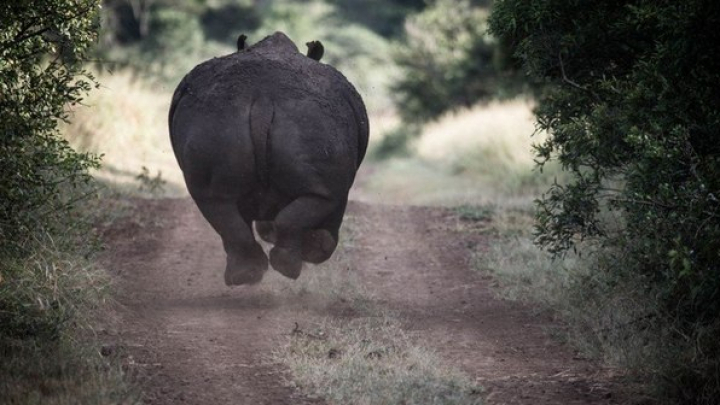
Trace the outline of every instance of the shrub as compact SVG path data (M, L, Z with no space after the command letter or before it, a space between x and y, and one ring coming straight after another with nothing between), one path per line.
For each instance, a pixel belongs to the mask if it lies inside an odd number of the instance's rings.
M402 74L393 86L397 94L397 106L406 122L420 122L436 118L446 111L470 107L480 101L514 96L523 91L522 81L518 80L511 60L507 57L508 49L504 41L498 41L487 33L487 1L453 0L435 0L420 13L409 16L405 22L405 38L396 48L395 61L402 69Z
M85 93L95 84L94 78L80 67L96 36L98 0L35 0L20 2L5 2L0 8L0 126L0 250L1 255L22 255L37 230L48 228L65 217L77 199L82 198L84 188L90 180L87 169L97 165L98 161L94 156L75 152L58 134L57 121L67 119L66 107L81 102Z
M548 83L536 110L538 128L551 134L536 150L540 163L556 160L574 176L571 184L554 186L539 200L537 241L557 254L575 247L578 240L596 239L610 258L595 271L612 272L615 284L640 279L646 296L658 301L657 312L646 316L673 320L674 343L684 348L661 370L669 396L685 403L709 403L707 399L720 396L720 342L705 336L718 335L720 306L720 175L720 113L720 60L711 56L720 53L717 26L720 21L720 4L704 0L647 2L643 1L607 2L497 0L490 22L492 32L517 46L517 53L530 75Z

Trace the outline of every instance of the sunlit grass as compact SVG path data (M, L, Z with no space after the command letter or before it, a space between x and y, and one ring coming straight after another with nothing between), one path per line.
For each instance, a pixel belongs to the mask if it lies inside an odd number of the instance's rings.
M81 150L101 154L103 158L103 167L94 174L99 180L110 183L127 191L136 190L140 184L136 178L142 173L142 168L146 167L151 177L159 176L168 181L165 191L170 195L181 195L185 194L181 172L176 162L170 143L167 122L167 117L173 89L152 86L139 80L128 71L120 71L112 73L102 73L97 77L102 86L91 93L83 106L76 106L71 116L72 123L63 127L63 133L73 146Z
M532 143L541 140L537 137L531 138L535 130L531 102L522 99L502 102L495 102L448 114L425 126L415 145L418 157L432 161L452 165L457 172L467 171L491 174L502 169L529 170L533 165Z
M541 171L536 166L533 153L533 144L544 140L544 134L535 134L534 119L532 113L532 103L523 99L481 105L465 110L448 114L420 128L419 137L408 141L407 154L373 162L373 176L368 176L364 198L370 201L396 204L405 203L427 205L494 204L506 207L526 207L546 189L556 177L563 177L556 165L549 165ZM383 144L376 141L371 147L378 148ZM371 148L371 154L378 150ZM391 131L387 136L393 136Z

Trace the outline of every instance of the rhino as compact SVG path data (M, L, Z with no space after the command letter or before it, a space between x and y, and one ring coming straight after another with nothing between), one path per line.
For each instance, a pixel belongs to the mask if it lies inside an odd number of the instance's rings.
M350 82L334 68L319 61L324 50L319 41L308 42L308 55L301 54L296 45L283 32L277 32L250 46L245 45L245 36L238 38L238 52L203 62L191 70L181 81L173 95L169 113L169 130L172 147L190 195L204 217L220 236L226 255L225 282L228 286L259 283L269 266L289 278L298 279L304 262L317 264L328 260L335 250L348 199L348 194L367 149L369 133L369 122L362 98ZM253 233L253 223L260 238L272 244L268 257Z

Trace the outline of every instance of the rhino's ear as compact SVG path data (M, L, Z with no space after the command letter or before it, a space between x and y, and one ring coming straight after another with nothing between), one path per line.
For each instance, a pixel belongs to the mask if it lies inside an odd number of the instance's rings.
M306 43L307 48L308 46L307 56L319 62L324 53L324 47L320 41L313 41Z
M247 37L245 34L241 34L238 36L237 43L237 50L240 51L244 50L246 47L246 41Z

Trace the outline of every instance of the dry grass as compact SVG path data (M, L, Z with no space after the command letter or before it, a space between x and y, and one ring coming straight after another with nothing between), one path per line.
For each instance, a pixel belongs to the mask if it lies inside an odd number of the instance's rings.
M173 89L152 86L136 79L129 71L119 71L112 74L105 73L97 75L102 88L93 91L85 102L85 106L76 107L71 116L72 123L62 128L63 133L73 146L82 151L87 151L103 155L103 167L94 174L99 180L109 183L126 191L136 191L140 185L136 177L142 173L143 166L147 168L152 179L159 175L169 183L164 187L166 196L186 195L182 174L176 162L170 143L167 125L167 117Z
M59 405L82 404L132 404L138 402L117 361L101 356L93 326L107 311L105 299L110 283L106 272L75 252L65 252L54 244L53 239L48 236L41 239L28 257L16 260L2 258L4 278L0 281L0 360L0 404L42 404Z
M370 201L395 204L407 203L425 205L493 204L505 207L527 207L559 174L557 167L549 166L542 172L534 168L532 144L543 140L543 134L533 136L534 128L531 103L523 99L478 106L471 109L449 114L423 127L418 138L410 141L408 146L409 156L396 157L375 163L374 174L367 180L365 198Z
M296 329L290 341L279 356L288 365L293 376L293 382L305 390L309 390L333 404L481 404L480 389L465 376L456 371L444 366L434 353L414 343L412 337L406 334L397 320L384 313L376 316L341 320L325 320L306 330Z
M466 170L488 172L505 168L522 169L530 170L533 166L532 141L531 136L535 130L532 112L532 103L523 99L503 102L494 102L487 105L480 105L470 109L448 114L424 127L421 136L414 145L418 156L431 161L446 163L458 166L458 170Z

